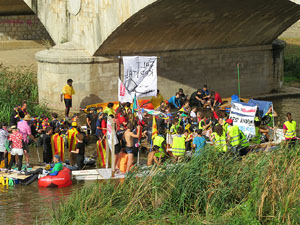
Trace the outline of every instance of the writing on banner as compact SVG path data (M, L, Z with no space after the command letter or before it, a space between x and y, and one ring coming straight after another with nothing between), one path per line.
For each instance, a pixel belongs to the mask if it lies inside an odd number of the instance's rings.
M143 56L130 56L126 57L123 57L124 69L124 85L126 89L129 93L136 93L137 97L156 96L157 92L157 57L153 56L149 57Z
M233 124L239 126L239 129L245 134L248 139L254 136L255 136L255 129L254 120L257 108L257 106L249 106L238 103L232 103L231 111L230 113L230 117L233 121Z
M123 83L119 78L118 83L118 100L122 103L128 102L132 103L133 102L133 98L131 94L128 92Z

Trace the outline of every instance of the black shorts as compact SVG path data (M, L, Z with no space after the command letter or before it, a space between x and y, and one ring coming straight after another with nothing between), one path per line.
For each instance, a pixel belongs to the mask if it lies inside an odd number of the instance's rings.
M126 150L125 148L127 154L133 154L133 147L130 147L126 146Z
M65 105L67 108L73 107L72 106L72 99L64 99Z
M117 154L121 152L121 148L119 144L116 144L115 147L115 154Z
M28 151L26 152L29 153L29 145L26 141L25 143L22 139L22 143L23 149L24 150Z

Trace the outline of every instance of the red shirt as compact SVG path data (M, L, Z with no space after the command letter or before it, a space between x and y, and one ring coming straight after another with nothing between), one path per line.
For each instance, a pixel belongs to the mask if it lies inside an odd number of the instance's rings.
M8 140L11 141L12 141L12 148L21 149L23 149L22 142L23 137L21 133L19 132L15 132L17 133L14 133L10 135L9 136Z
M215 101L222 104L222 100L220 94L217 92L215 92Z

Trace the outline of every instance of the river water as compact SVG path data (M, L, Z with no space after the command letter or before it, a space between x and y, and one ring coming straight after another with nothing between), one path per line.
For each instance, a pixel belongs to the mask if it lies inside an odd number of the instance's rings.
M71 193L81 188L84 182L73 181L73 185L69 187L57 189L38 188L37 181L28 186L17 185L16 187L5 188L0 184L0 216L1 224L32 224L41 223L46 224L51 219L50 214L54 206L58 204L61 201L67 200ZM300 98L288 98L284 99L273 99L274 109L280 116L276 119L276 124L280 123L278 127L282 127L282 125L285 120L285 116L287 112L291 112L295 121L300 125ZM30 153L31 157L31 163L38 164L37 148L33 148ZM92 155L95 151L95 144L92 144L87 147L87 155ZM42 156L42 149L38 149L41 158Z

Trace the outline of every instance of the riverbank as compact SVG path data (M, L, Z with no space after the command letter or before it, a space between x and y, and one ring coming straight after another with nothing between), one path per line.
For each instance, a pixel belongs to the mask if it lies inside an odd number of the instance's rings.
M152 168L154 175L137 179L134 175L126 179L124 183L118 183L110 181L103 183L97 183L86 185L71 196L68 201L62 203L53 212L51 224L168 224L295 224L299 223L300 203L300 176L298 172L300 165L299 157L300 153L299 145L293 151L282 147L271 152L265 152L251 153L239 160L219 154L212 149L207 149L198 158L194 158L190 161L172 166L172 170L166 168L170 161L160 168Z
M43 114L48 114L48 110L46 105L40 105L38 101L38 95L37 76L34 70L30 68L24 67L18 67L14 69L9 68L4 66L0 63L0 109L0 122L5 122L9 123L11 114L15 106L21 105L24 100L27 102L27 111L31 113L32 116L39 116Z

